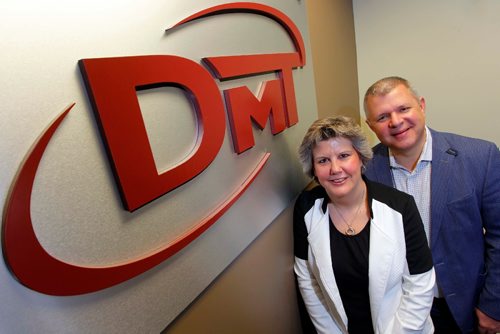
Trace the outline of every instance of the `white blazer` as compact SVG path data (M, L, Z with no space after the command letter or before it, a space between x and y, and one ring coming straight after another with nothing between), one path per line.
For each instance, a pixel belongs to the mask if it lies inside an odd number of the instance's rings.
M434 329L430 315L433 298L433 287L435 283L435 275L433 267L427 272L415 275L410 275L406 259L406 248L401 214L389 208L383 203L373 199L372 204L373 218L370 223L369 270L369 295L372 320L375 333L433 333ZM328 208L323 214L323 199L319 198L307 213L304 218L308 233L309 250L308 261L296 257L294 267L300 290L311 319L319 333L347 333L347 317L341 299L332 267L329 233L330 224Z

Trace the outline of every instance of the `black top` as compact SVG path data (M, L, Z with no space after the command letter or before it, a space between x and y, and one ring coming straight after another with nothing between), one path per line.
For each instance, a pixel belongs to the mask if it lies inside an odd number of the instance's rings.
M360 333L361 334L367 334L374 333L372 322L369 298L368 285L368 266L370 225L369 220L364 229L357 234L352 236L343 234L337 230L330 220L330 241L332 264L335 278L346 314L348 319L348 330L350 334Z

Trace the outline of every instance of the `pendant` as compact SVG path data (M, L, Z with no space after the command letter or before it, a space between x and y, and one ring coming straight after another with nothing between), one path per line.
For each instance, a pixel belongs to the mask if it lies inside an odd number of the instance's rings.
M348 227L348 228L345 233L347 235L352 236L356 234L355 230L351 227Z

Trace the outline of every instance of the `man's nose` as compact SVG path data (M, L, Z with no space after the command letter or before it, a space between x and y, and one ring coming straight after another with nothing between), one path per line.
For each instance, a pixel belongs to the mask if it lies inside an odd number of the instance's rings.
M398 127L401 124L402 120L402 119L398 113L394 112L392 112L390 116L390 118L389 127L394 128Z

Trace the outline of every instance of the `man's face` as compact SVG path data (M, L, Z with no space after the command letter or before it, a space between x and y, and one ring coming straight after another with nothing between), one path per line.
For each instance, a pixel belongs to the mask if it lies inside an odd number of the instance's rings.
M398 85L386 95L376 96L369 96L366 102L366 111L367 123L371 129L382 143L389 147L395 154L402 153L414 153L420 152L425 142L425 100L422 98L418 99L411 94L410 90L403 85Z

